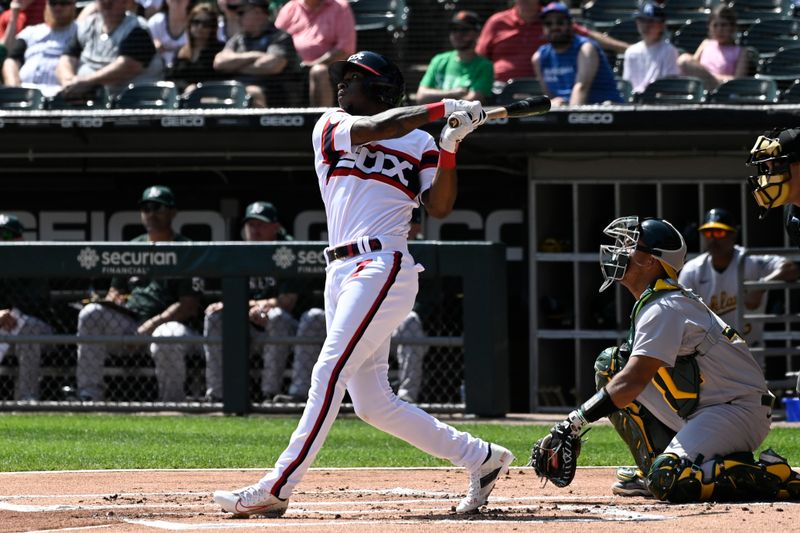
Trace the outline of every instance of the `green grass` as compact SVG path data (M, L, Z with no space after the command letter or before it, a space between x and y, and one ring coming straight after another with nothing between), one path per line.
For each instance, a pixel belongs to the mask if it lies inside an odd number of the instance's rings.
M9 471L138 468L195 468L270 467L284 448L297 423L294 417L151 416L76 414L70 415L6 414L0 416L0 471ZM441 466L449 464L431 457L398 439L379 431L356 419L347 418L337 420L314 465L320 467L389 466ZM516 465L522 465L527 459L532 442L547 432L550 426L508 425L496 423L463 423L455 426L489 441L501 443L517 455ZM581 465L619 465L632 463L626 448L610 426L596 426L588 433L580 461ZM800 466L800 427L775 427L761 449L770 446L789 459L792 465Z

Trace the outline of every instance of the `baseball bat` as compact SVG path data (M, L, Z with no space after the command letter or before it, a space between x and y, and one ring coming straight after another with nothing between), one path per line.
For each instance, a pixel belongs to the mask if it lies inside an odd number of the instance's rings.
M528 98L516 101L508 105L494 108L487 111L487 119L502 118L518 118L543 114L549 111L551 107L550 99L545 95L526 97ZM457 118L451 116L448 121L449 126L455 129L460 124Z

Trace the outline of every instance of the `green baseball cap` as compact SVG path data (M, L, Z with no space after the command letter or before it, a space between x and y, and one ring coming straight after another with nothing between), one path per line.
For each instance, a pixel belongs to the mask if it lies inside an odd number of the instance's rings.
M10 214L0 213L0 230L8 231L12 233L17 237L21 237L25 229L19 220L17 216Z
M278 217L276 208L272 203L264 201L256 201L247 206L245 213L244 220L253 219L259 220L270 223L278 222Z
M171 207L175 207L176 204L174 195L171 189L168 187L160 185L155 185L145 189L139 202L140 205L147 202L153 202L162 204Z

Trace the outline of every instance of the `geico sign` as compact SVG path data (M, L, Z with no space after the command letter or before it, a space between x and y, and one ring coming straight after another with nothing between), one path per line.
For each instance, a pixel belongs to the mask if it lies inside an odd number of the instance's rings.
M568 116L568 122L571 124L612 124L614 120L613 114L609 113L570 113Z
M304 125L305 121L303 116L299 115L264 115L260 117L260 125L266 127L273 127L277 126L288 127L300 127Z
M203 127L205 124L205 118L201 116L169 116L161 118L161 127Z
M82 128L99 128L103 126L103 119L99 117L65 117L61 119L61 128L68 128L78 127Z

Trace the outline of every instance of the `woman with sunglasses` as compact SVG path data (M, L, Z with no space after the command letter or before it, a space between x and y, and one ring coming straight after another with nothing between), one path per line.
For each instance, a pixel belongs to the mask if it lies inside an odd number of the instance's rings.
M189 13L188 22L187 42L178 51L167 77L172 81L182 90L192 90L197 82L222 79L222 75L213 68L214 58L222 49L225 44L218 40L217 32L219 13L210 4L202 3L195 6Z
M17 35L9 49L8 57L3 64L3 78L7 86L15 87L20 86L37 88L46 96L53 96L62 88L54 73L60 56L76 32L76 9L75 0L48 0L44 13L44 23L28 26Z

